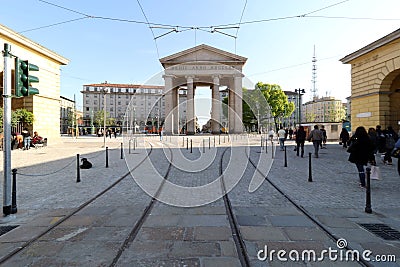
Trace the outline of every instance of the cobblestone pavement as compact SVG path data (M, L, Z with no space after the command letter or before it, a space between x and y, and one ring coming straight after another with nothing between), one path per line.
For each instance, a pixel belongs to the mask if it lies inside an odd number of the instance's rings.
M322 230L321 226L327 229L337 238L344 238L350 247L359 251L371 250L374 255L394 255L400 259L400 242L385 240L365 230L358 223L382 223L400 231L399 188L399 177L394 167L380 165L383 179L371 181L373 214L365 214L365 190L359 188L356 168L347 161L348 154L337 144L329 144L327 149L321 150L319 159L312 158L312 168L313 182L308 182L308 153L313 146L306 144L306 158L296 157L291 141L287 142L287 167L284 167L284 153L276 150L273 159L270 143L267 152L260 149L261 137L240 135L229 138L201 136L190 137L193 141L193 153L186 146L186 137L165 137L162 144L157 137L146 137L153 145L151 159L133 171L131 176L103 195L13 258L6 262L4 266L104 266L109 265L151 199L142 183L156 181L150 185L157 186L156 175L163 176L166 172L170 155L166 147L173 147L173 159L179 161L172 167L169 178L172 183L187 188L201 187L218 179L219 158L227 146L231 146L224 158L225 178L228 182L236 176L241 178L228 195L230 199L252 266L354 266L356 262L332 261L326 258L322 261L314 262L302 261L282 262L277 259L277 252L273 260L263 261L257 257L262 249L291 251L338 249L337 244ZM49 227L112 184L143 160L151 148L140 136L136 148L128 153L128 139L106 139L109 149L109 168L105 168L105 155L102 138L84 137L79 139L65 138L62 143L35 150L12 152L13 167L18 169L18 213L0 219L0 226L21 225L0 237L0 259ZM223 201L219 199L198 207L177 207L157 202L133 242L122 253L116 266L240 266L232 236ZM81 170L81 183L76 183L76 153L91 160L94 166L91 170ZM306 216L284 196L264 180L265 175L281 192L294 201L321 225L316 224ZM173 191L167 191L168 201L179 201L188 197L181 194L175 196ZM251 164L242 165L246 160L244 152L257 164L262 176ZM394 263L372 263L376 266L399 266ZM120 159L120 146L122 142L124 147L124 159ZM203 194L204 199L212 198L214 191Z

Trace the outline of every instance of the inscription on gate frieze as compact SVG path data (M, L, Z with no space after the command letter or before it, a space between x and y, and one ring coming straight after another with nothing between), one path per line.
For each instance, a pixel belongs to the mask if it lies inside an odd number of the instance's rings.
M198 70L235 70L235 68L231 66L225 65L176 65L178 66L173 66L168 69L171 70L179 70L183 71Z

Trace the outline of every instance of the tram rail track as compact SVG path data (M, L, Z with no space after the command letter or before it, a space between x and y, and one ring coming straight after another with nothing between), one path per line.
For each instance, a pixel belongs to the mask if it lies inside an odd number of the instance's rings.
M229 197L229 193L226 190L224 179L224 166L223 162L226 154L229 150L227 146L221 153L219 161L218 172L221 178L220 181L223 194L223 200L233 239L236 249L237 255L242 266L251 266L250 258L240 230L240 226L237 220ZM109 191L131 174L135 170L142 165L145 160L149 159L153 149L153 145L149 142L151 149L143 159L125 174L105 189L81 205L73 211L36 236L8 254L0 259L0 265L4 264L10 259L29 247L45 235L49 233L56 228ZM173 169L173 155L171 147L165 146L170 150L171 154L170 161L168 165L167 170L163 176L163 180L156 192L144 209L138 219L134 224L127 237L125 238L111 262L110 266L117 266L119 260L125 251L136 239L146 220L149 216L153 208L158 201L157 199L161 192L164 185ZM252 153L251 147L248 153L246 150L247 159L254 170L264 177L264 180L297 209L315 224L319 228L332 240L336 242L340 239L336 236L317 220L305 209L297 203L280 188L259 169L254 161L251 157ZM372 266L367 262L360 258L357 262L362 266ZM345 249L352 250L350 246Z
M150 156L153 151L153 147L150 142L150 150L144 158L136 165L125 174L118 179L106 188L82 204L74 210L60 219L45 230L41 232L33 238L27 241L23 244L6 255L0 258L0 265L4 264L13 257L20 253L29 247L34 243L44 236L52 231L63 223L64 223L73 216L83 210L83 209L108 192L123 181L125 179L130 176L131 173L136 169Z
M330 231L310 214L307 210L297 203L280 188L270 179L269 180L268 175L266 175L259 169L254 161L250 158L250 154L249 153L248 155L246 150L247 157L249 162L260 175L264 176L264 180L278 192L294 206L303 214L322 230L326 235L330 237L333 241L337 242L340 240L339 239L335 234ZM362 258L361 258L356 262L362 266L371 267L369 266L373 266ZM347 245L346 250L355 250L348 245Z

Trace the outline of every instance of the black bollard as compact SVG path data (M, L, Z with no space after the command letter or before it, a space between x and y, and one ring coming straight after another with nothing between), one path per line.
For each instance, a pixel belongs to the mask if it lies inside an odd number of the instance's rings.
M203 153L205 153L205 139L203 139Z
M190 153L192 153L192 138L190 141Z
M108 147L106 147L106 168L110 167L109 166L108 161Z
M366 201L365 212L368 213L372 213L371 202L371 197L370 180L371 169L372 168L368 167L366 169Z
M12 186L12 199L11 214L13 214L17 213L17 209L16 192L16 181L17 169L12 169L12 179L13 177Z
M214 134L214 148L216 145L216 139Z
M131 154L131 139L129 139L129 147L128 148L129 152L127 153Z
M287 167L287 153L286 146L284 146L284 167Z
M312 160L311 156L312 154L310 151L309 156L309 175L308 182L312 182L313 181L312 178Z
M263 144L263 140L261 136L261 150L263 150L264 149Z
M80 175L80 156L81 155L77 154L77 178L76 182L78 183L81 182Z
M120 156L121 159L123 159L123 143L121 142Z
M268 151L267 146L268 145L268 141L269 140L265 139L265 151L267 155Z

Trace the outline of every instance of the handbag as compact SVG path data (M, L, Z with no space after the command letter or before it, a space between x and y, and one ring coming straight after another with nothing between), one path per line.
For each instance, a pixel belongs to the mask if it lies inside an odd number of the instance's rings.
M371 168L370 179L375 180L382 180L381 172L380 171L379 167L375 166L371 166Z
M400 148L394 148L391 153L391 156L396 158L400 158Z

